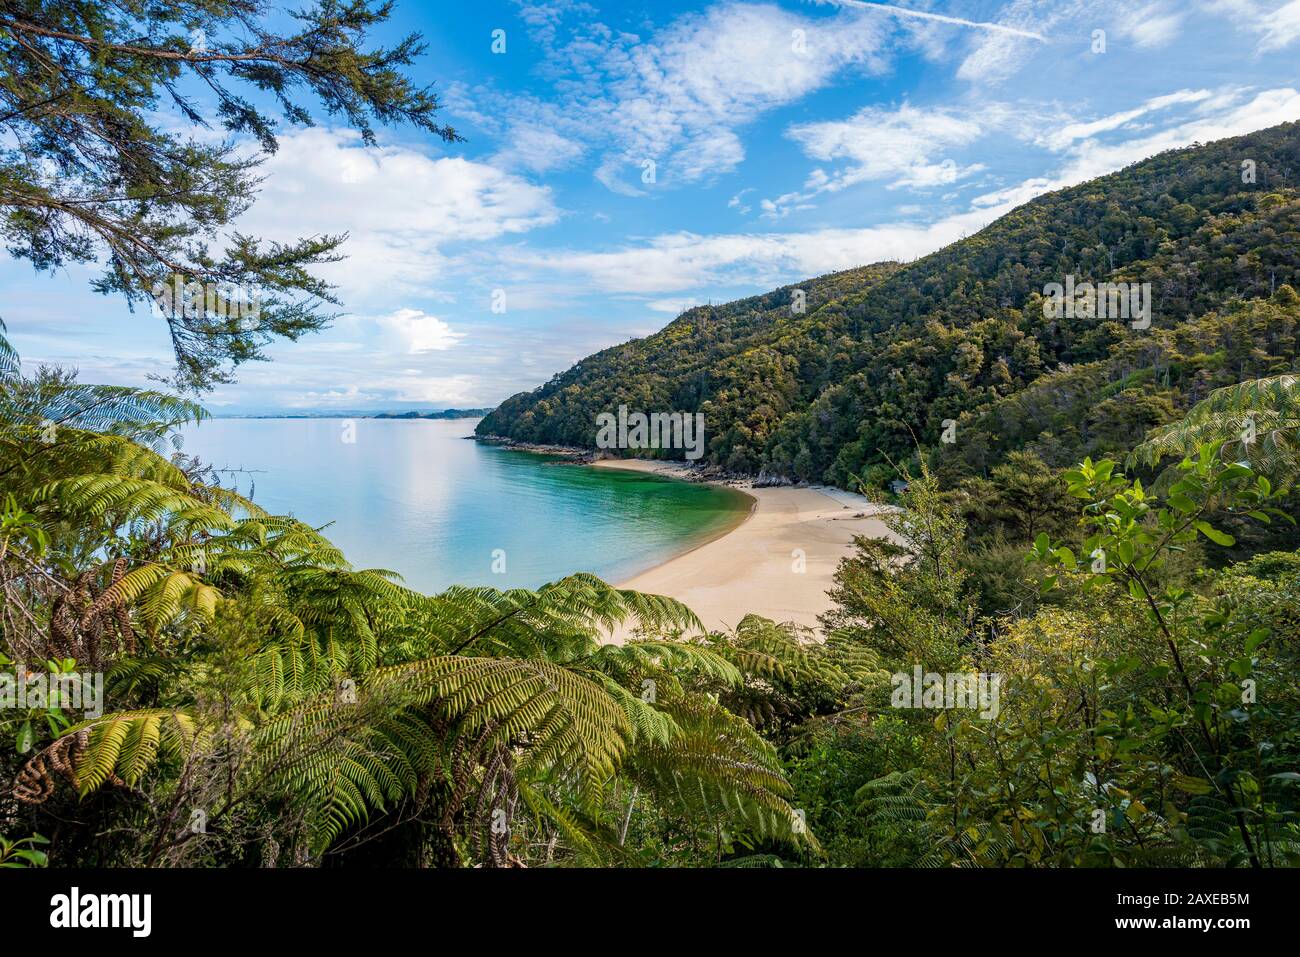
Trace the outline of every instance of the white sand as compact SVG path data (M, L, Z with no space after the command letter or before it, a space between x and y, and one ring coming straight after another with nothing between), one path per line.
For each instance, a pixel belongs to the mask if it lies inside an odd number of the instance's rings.
M625 588L676 598L689 606L709 629L731 629L749 612L781 622L790 621L816 629L818 615L832 607L827 592L840 559L850 554L854 536L887 537L891 534L877 516L883 509L865 498L838 490L788 487L754 488L744 484L735 486L755 500L750 516L732 531L619 584ZM662 462L620 459L596 462L597 467L628 469L681 477L683 468ZM628 637L627 629L619 629L611 638L618 642Z

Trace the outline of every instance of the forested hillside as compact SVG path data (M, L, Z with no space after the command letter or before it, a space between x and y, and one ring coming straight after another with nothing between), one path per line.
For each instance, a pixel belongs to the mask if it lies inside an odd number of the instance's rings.
M1163 153L1107 177L1039 197L973 236L908 265L880 264L822 277L734 303L690 309L657 334L596 353L532 392L513 396L480 423L478 434L584 447L593 445L596 415L622 404L645 411L700 411L706 414L707 462L743 472L769 471L789 478L852 485L855 477L882 476L886 459L907 458L919 444L941 450L940 467L981 475L1014 450L1028 447L1057 468L1090 453L1124 451L1140 441L1151 427L1171 421L1215 387L1295 368L1298 304L1290 289L1300 277L1300 124L1291 123L1229 140ZM1042 302L1044 285L1074 280L1151 283L1152 327L1141 331L1118 319L1045 317ZM940 444L943 420L957 421L956 442ZM792 310L796 289L808 297L804 314ZM1254 162L1254 182L1243 182L1243 161Z
M515 395L483 419L476 431L480 435L500 435L524 441L585 447L593 444L595 415L624 403L643 411L705 411L710 461L726 461L718 449L725 447L735 469L757 468L756 435L768 436L785 416L808 405L808 383L819 376L819 369L800 358L837 302L850 293L872 288L900 268L897 264L883 263L825 276L732 303L691 308L655 335L607 349L587 358L534 392ZM796 289L803 292L802 312L796 312Z

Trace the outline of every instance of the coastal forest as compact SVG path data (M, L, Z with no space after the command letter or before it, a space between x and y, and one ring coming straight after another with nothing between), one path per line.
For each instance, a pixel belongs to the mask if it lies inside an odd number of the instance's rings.
M308 269L342 248L338 236L273 247L243 236L224 254L195 245L254 201L254 165L219 147L177 144L150 125L183 71L196 70L219 95L218 122L273 149L275 123L234 90L245 84L276 97L289 121L307 122L299 91L370 136L370 122L412 123L454 144L456 132L435 122L437 99L405 78L419 38L377 50L367 44L389 6L323 4L304 11L300 32L278 37L233 3L161 4L152 48L120 9L69 0L0 16L7 123L29 148L0 158L0 207L11 252L44 269L99 260L102 291L139 300L159 277L235 279L277 289L264 326L240 326L222 309L166 317L178 367L159 390L81 382L71 370L25 364L0 330L0 867L1288 867L1300 863L1300 566L1293 485L1300 472L1300 379L1297 374L1300 123L1160 155L1108 177L1031 201L975 235L911 264L871 264L728 305L692 309L654 336L604 351L487 415L479 432L531 442L590 447L596 414L618 405L705 413L710 466L767 480L826 482L888 498L894 540L859 539L840 566L820 633L750 615L730 631L708 632L680 601L616 588L580 571L534 590L461 587L421 595L382 569L355 569L319 529L266 510L177 446L177 429L207 416L199 395L277 338L295 339L326 322L332 294ZM1109 320L1048 318L1042 288L1067 277L1152 284L1151 328ZM899 685L916 672L996 676L1000 695L986 710L898 705ZM254 49L217 61L189 46L188 24L224 17L255 31ZM73 707L66 676L102 675L102 714ZM601 640L622 622L637 633L622 645Z
M617 406L705 413L706 462L730 471L855 488L863 478L874 485L920 447L943 453L935 466L947 474L985 475L1014 452L1029 452L1056 469L1089 455L1122 452L1142 440L1147 430L1174 420L1215 388L1293 368L1297 352L1294 308L1273 298L1282 285L1300 286L1300 122L1232 139L1163 153L1108 176L1036 198L969 237L910 264L882 263L814 279L730 304L692 307L657 334L597 352L535 390L511 397L478 425L478 433L534 443L593 448L595 415ZM1151 283L1151 328L1138 330L1115 318L1045 316L1044 286L1075 280ZM942 443L944 420L956 422L956 442ZM680 449L644 453L681 458Z
M838 485L899 506L890 523L907 548L863 539L838 571L823 643L797 647L837 670L810 698L805 677L764 682L764 723L783 753L799 804L832 863L870 866L1287 865L1297 863L1297 756L1300 557L1296 499L1300 296L1300 123L1292 124L1160 154L1111 175L1034 199L972 236L912 263L882 263L821 277L733 303L689 309L659 333L596 353L532 392L513 396L478 425L481 435L589 448L595 412L620 405L704 412L708 473ZM989 721L944 710L931 722L890 704L881 676L904 674L921 661L929 671L999 674L1009 687L1008 709ZM1150 326L1082 309L1067 317L1044 305L1047 288L1066 281L1150 284Z

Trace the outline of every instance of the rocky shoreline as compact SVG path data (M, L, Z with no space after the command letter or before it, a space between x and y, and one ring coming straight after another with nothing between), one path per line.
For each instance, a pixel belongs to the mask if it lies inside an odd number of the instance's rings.
M483 444L542 454L562 456L566 462L577 464L589 464L607 455L600 452L572 447L524 442L507 437L491 435L471 435L466 438Z

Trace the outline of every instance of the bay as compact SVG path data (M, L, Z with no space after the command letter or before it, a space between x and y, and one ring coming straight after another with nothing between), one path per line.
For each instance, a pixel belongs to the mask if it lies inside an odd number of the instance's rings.
M576 571L588 571L614 583L629 578L734 527L747 515L751 499L732 489L686 482L635 472L558 463L557 457L484 445L467 439L478 420L292 419L214 418L183 431L183 451L221 470L222 483L248 494L270 513L291 515L317 527L344 552L354 568L383 568L400 573L408 586L432 594L454 584L533 588Z

